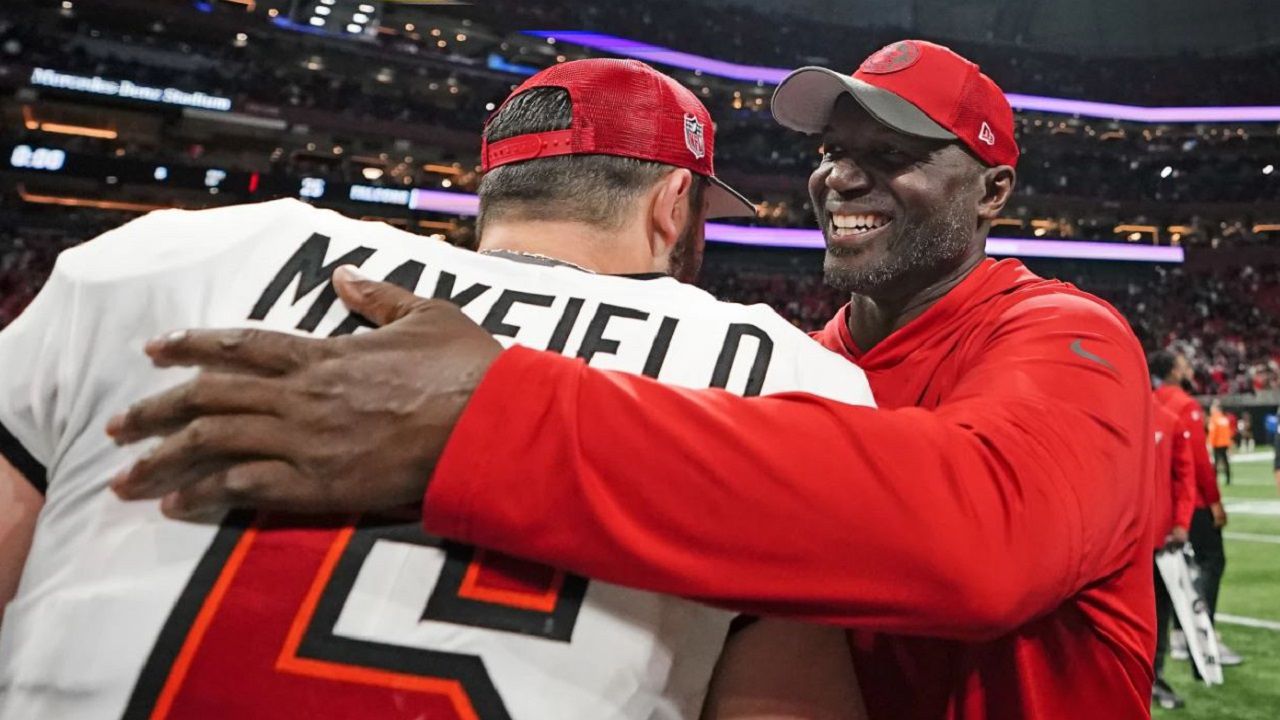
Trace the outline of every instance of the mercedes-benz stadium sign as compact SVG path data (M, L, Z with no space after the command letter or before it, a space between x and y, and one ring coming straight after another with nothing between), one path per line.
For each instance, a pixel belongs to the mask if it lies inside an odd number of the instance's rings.
M37 67L32 70L30 85L164 104L218 111L230 111L232 107L231 99L197 91L193 92L170 88L161 88L142 85L126 80L111 80L96 76L84 76L65 73L50 69Z

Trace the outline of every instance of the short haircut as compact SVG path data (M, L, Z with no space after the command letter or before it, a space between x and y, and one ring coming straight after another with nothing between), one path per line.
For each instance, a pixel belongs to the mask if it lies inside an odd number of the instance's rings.
M1176 362L1176 355L1173 351L1166 349L1162 349L1151 352L1148 356L1148 364L1150 376L1155 379L1166 379L1172 371Z
M626 216L621 211L676 167L660 163L610 155L565 155L531 160L496 167L484 175L479 188L480 212L476 226L482 231L486 219L515 218L523 220L575 221L606 229L618 229ZM488 144L520 135L569 129L572 122L572 103L567 91L561 88L541 87L528 90L509 100L485 127L484 136ZM690 194L692 208L701 209L707 180L695 173Z

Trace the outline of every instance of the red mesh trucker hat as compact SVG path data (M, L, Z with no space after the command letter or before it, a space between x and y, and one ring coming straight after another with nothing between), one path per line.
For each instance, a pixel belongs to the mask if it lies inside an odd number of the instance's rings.
M516 136L482 146L482 169L486 172L496 167L532 159L574 154L597 154L622 156L685 168L708 179L707 197L710 217L755 217L753 204L714 175L714 129L709 112L690 90L644 63L635 60L587 59L562 63L539 72L514 90L502 106L524 91L540 87L556 87L568 91L572 104L572 123L569 129Z
M869 56L850 77L822 67L803 67L791 73L775 90L771 112L781 125L810 134L821 133L828 121L838 96L848 93L879 122L903 133L937 139L958 140L988 165L1015 165L1020 153L1013 135L1013 112L1001 89L973 63L945 47L922 40L905 40L888 45Z

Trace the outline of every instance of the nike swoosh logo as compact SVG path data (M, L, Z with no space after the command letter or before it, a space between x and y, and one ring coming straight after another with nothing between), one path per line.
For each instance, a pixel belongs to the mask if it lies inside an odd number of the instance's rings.
M1075 354L1086 359L1100 364L1110 369L1115 369L1108 361L1101 357L1084 349L1082 345L1082 339L1077 339L1070 345L1070 350Z

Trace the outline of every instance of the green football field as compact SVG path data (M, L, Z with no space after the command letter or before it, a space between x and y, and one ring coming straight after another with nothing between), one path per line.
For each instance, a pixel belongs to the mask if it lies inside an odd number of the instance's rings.
M1233 463L1233 485L1222 488L1229 515L1226 537L1227 567L1220 594L1218 626L1225 642L1246 658L1242 666L1225 669L1225 685L1210 689L1193 680L1188 663L1167 659L1165 677L1186 700L1186 708L1176 711L1154 710L1153 717L1162 719L1227 720L1275 720L1280 717L1280 500L1272 469L1272 460ZM1250 619L1272 624L1271 628L1245 626Z

